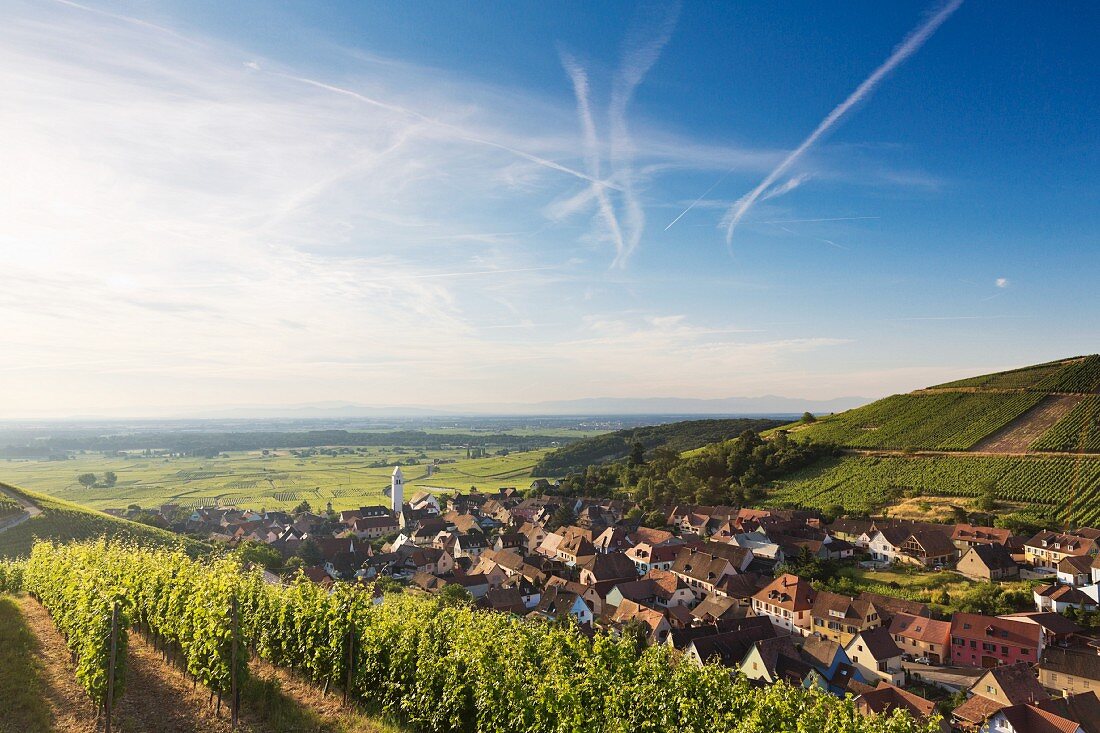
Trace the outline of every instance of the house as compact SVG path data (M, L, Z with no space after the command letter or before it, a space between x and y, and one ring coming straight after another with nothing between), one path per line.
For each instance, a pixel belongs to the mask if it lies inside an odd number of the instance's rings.
M558 588L574 593L582 598L594 614L599 614L603 611L604 605L603 597L596 587L569 580L556 576L552 576L545 582L545 589Z
M881 625L858 632L845 646L845 650L852 664L865 680L884 681L893 684L902 684L904 680L904 671L902 663L902 651L895 642L888 629Z
M611 621L616 624L625 624L633 621L641 623L647 630L647 636L650 643L663 643L670 632L672 628L665 616L661 611L633 601L624 599L618 606L612 615Z
M976 544L965 550L955 569L968 578L974 580L991 581L1014 580L1019 577L1019 567L1013 559L1009 550L1004 545L987 543L985 544Z
M974 525L961 523L955 525L950 538L958 550L960 556L972 547L987 545L993 545L1006 546L1012 537L1010 529Z
M399 531L398 520L388 513L377 516L359 516L347 523L350 530L360 539L376 539Z
M481 532L472 532L471 533L457 536L455 541L454 554L456 558L468 558L471 560L475 560L484 552L490 548L490 542Z
M579 579L582 584L590 585L605 584L611 585L637 579L637 569L633 562L622 553L618 552L598 553L580 559L576 565L580 568Z
M879 682L875 688L860 694L853 699L857 712L865 716L880 716L889 715L895 710L904 710L917 720L926 721L936 713L936 706L934 702L887 682ZM941 730L947 731L950 727L941 719Z
M952 719L958 728L976 728L981 726L1001 709L1020 704L1033 703L1044 700L1049 697L1039 684L1028 663L1018 663L990 669L976 680L969 690L970 697L952 712Z
M777 635L775 629L766 618L754 617L720 620L701 626L693 626L682 628L674 628L664 643L681 651L685 650L690 642L697 638L721 633L734 632L757 635L756 639L771 638Z
M870 601L862 600L823 590L816 593L810 613L812 621L812 633L842 644L847 644L857 632L883 624L878 611Z
M700 665L712 662L731 668L738 668L753 644L758 641L774 637L774 630L757 628L747 631L735 631L701 635L690 640L684 649L684 653Z
M490 589L490 585L486 576L478 575L466 575L450 578L446 581L448 585L457 585L464 588L472 595L474 599L479 599L485 596Z
M729 544L745 548L751 551L755 557L777 563L783 562L785 558L783 550L779 544L771 540L764 532L758 530L752 532L735 534L729 540Z
M1038 666L1039 672L1038 678L1041 685L1058 695L1100 691L1100 655L1095 647L1075 648L1047 647L1043 652Z
M572 531L577 528L571 528L557 548L557 558L567 564L572 565L578 564L582 558L590 557L597 554L596 549L586 532Z
M951 642L950 663L961 666L990 667L1020 663L1037 664L1043 644L1041 628L1035 624L1003 618L998 618L969 613L955 613L951 620Z
M884 624L889 624L894 616L899 613L904 613L916 616L930 617L931 613L927 605L919 602L871 592L863 591L856 598L871 601L878 608Z
M597 552L605 553L619 551L624 551L633 546L625 529L617 526L608 527L595 539L593 543Z
M848 691L850 682L854 679L860 682L860 676L841 644L825 638L810 636L803 641L799 650L802 659L811 665L817 673L804 686L813 685L833 694L843 697Z
M606 604L617 607L623 599L630 600L659 608L694 605L696 598L694 592L677 576L668 571L657 570L640 579L616 584L606 597Z
M1062 697L1056 697L1034 703L1035 706L1045 711L1051 712L1065 719L1078 722L1081 726L1085 733L1100 733L1100 699L1094 691L1089 693L1067 694Z
M728 558L701 551L695 547L681 547L672 566L671 571L678 576L687 584L701 594L712 592L723 577L741 572L741 567L736 567ZM751 561L751 553L740 548L730 548L743 551Z
M1071 720L1031 704L1021 704L1003 708L993 715L987 723L987 729L1001 733L1084 733L1084 729L1077 721Z
M956 548L945 531L938 529L918 529L914 531L908 524L883 528L876 532L870 542L870 551L874 559L884 562L895 562L929 567L948 564L954 561L956 554Z
M1035 624L1039 626L1041 630L1042 648L1054 645L1069 646L1074 637L1084 632L1083 628L1072 621L1065 615L1051 611L1041 612L1032 611L1026 612L1009 614L1000 616L1002 618Z
M748 607L735 598L726 597L713 592L692 609L692 614L697 623L712 624L717 621L728 619L745 617L748 612Z
M859 519L837 518L832 524L828 525L828 532L835 537L849 542L864 549L867 549L867 544L861 542L861 537L867 534L872 530L873 522L869 519Z
M1091 568L1094 558L1086 555L1064 557L1058 564L1056 570L1056 576L1059 583L1075 586L1088 585L1091 581Z
M1024 543L1024 554L1026 562L1038 568L1055 569L1063 559L1070 556L1087 555L1093 556L1097 554L1094 530L1085 529L1070 533L1062 533L1044 530L1038 533ZM1088 535L1094 535L1091 539Z
M1089 611L1096 611L1098 607L1097 601L1077 588L1069 585L1052 584L1039 586L1033 588L1033 595L1037 610L1061 613L1070 608L1074 608Z
M804 635L810 633L811 625L810 611L813 607L815 593L810 583L795 575L785 573L752 596L752 612L758 616L766 616L779 629Z
M772 684L783 681L796 686L802 686L808 677L813 671L813 667L802 658L790 635L783 635L757 641L752 644L738 668L748 679L759 683Z
M538 604L532 612L536 617L552 620L569 616L576 619L579 624L591 623L594 616L592 607L578 594L560 587L548 587L542 594Z
M888 630L903 653L915 658L926 658L933 664L944 664L949 658L949 650L951 626L950 622L898 612L893 618Z
M654 545L648 542L642 542L626 550L625 555L634 562L637 567L638 573L643 575L654 569L670 570L680 549L679 545L671 544Z

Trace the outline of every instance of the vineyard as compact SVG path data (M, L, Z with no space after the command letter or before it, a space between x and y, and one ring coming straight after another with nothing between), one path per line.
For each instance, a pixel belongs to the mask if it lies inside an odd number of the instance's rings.
M1001 389L1016 389L1041 392L1074 392L1083 393L1100 391L1100 355L1091 355L1060 360L1013 370L969 378L938 385L932 389L972 388Z
M984 437L1003 427L1037 404L1044 395L1036 393L991 393L946 392L938 393L895 395L855 409L823 418L797 431L798 438L808 437L818 442L828 442L853 448L890 449L922 448L940 450L967 450Z
M1078 452L1095 453L1100 452L1100 396L1088 396L1047 432L1031 445L1031 450L1065 452Z
M192 551L205 549L205 545L166 531L87 509L78 505L41 494L5 485L8 491L19 495L34 502L43 511L40 515L0 533L0 558L25 556L29 553L36 538L48 538L61 542L94 538L103 536L137 542L142 544L163 547L175 547L182 543Z
M0 496L0 520L21 514L23 511L22 505L17 502L2 496Z
M229 559L192 560L181 552L130 548L99 541L71 546L36 543L21 578L11 564L0 566L0 590L27 589L48 609L76 657L79 680L95 702L104 705L124 692L126 672L120 653L129 632L149 636L168 657L179 656L192 676L230 704L248 674L247 658L250 653L350 696L426 732L485 731L543 733L585 730L623 732L779 731L903 732L938 730L934 721L922 726L899 711L886 718L859 717L851 701L782 684L760 689L718 665L697 666L661 644L639 651L633 639L598 635L591 640L569 625L547 624L406 594L388 595L380 604L366 587L339 584L331 591L303 580L288 586L269 585Z
M996 457L951 455L934 457L849 457L830 459L787 477L764 500L770 504L822 508L839 504L851 513L877 511L903 496L977 497L984 482L993 482L997 498L1007 501L1038 505L1040 510L1058 520L1090 525L1100 523L1100 459L1065 457Z

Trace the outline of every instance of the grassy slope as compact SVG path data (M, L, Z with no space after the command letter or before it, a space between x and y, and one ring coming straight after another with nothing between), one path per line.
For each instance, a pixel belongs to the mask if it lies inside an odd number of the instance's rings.
M5 487L36 503L43 510L41 515L0 533L0 558L24 556L28 554L35 539L49 539L63 542L102 536L128 539L145 545L166 546L176 546L182 543L193 551L201 551L207 546L166 531L111 516L50 496L10 486Z
M36 733L50 730L50 712L39 684L38 673L33 660L33 650L36 642L25 622L14 599L9 596L0 596L0 732Z

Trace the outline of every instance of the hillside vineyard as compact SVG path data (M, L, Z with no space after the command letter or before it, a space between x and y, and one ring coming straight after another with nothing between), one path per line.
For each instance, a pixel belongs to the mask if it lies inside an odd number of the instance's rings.
M574 731L634 732L835 731L839 733L937 731L934 723L920 724L901 711L875 719L858 716L851 701L786 685L756 688L717 664L699 666L676 657L662 644L639 651L633 639L598 634L590 640L571 626L538 623L403 594L380 596L361 586L339 584L331 591L302 579L287 586L265 584L258 572L246 572L233 559L193 560L181 552L132 548L102 541L65 546L37 543L23 571L9 562L0 576L9 592L20 585L46 605L78 659L82 683L97 703L106 700L106 661L102 641L112 604L119 603L122 626L146 635L184 659L189 674L223 696L246 675L245 648L271 663L298 671L316 683L348 688L350 694L424 731L488 731L544 733ZM117 668L116 696L124 683L125 670ZM240 651L236 667L231 666L234 645Z

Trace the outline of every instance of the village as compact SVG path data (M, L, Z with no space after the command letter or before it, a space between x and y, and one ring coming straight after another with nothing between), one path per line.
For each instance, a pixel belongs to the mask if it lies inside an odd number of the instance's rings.
M513 488L439 496L422 490L405 499L404 475L397 466L391 480L390 507L379 505L338 512L257 512L235 507L197 508L182 520L187 530L232 547L264 545L291 559L308 580L325 585L347 581L463 599L487 611L577 625L583 633L633 634L639 643L669 645L700 664L717 663L761 685L784 683L853 698L858 712L872 716L900 708L922 719L940 713L944 730L1020 733L1100 733L1100 635L1085 622L1100 608L1100 530L1088 528L1016 536L1004 528L895 519L839 518L828 524L815 512L707 506L671 506L662 527L641 526L626 500L556 496L554 484L539 478L526 492ZM846 596L789 570L816 562L866 568L901 568L910 573L950 573L983 585L1031 580L1028 609L999 614L950 612L898 595L868 591Z

